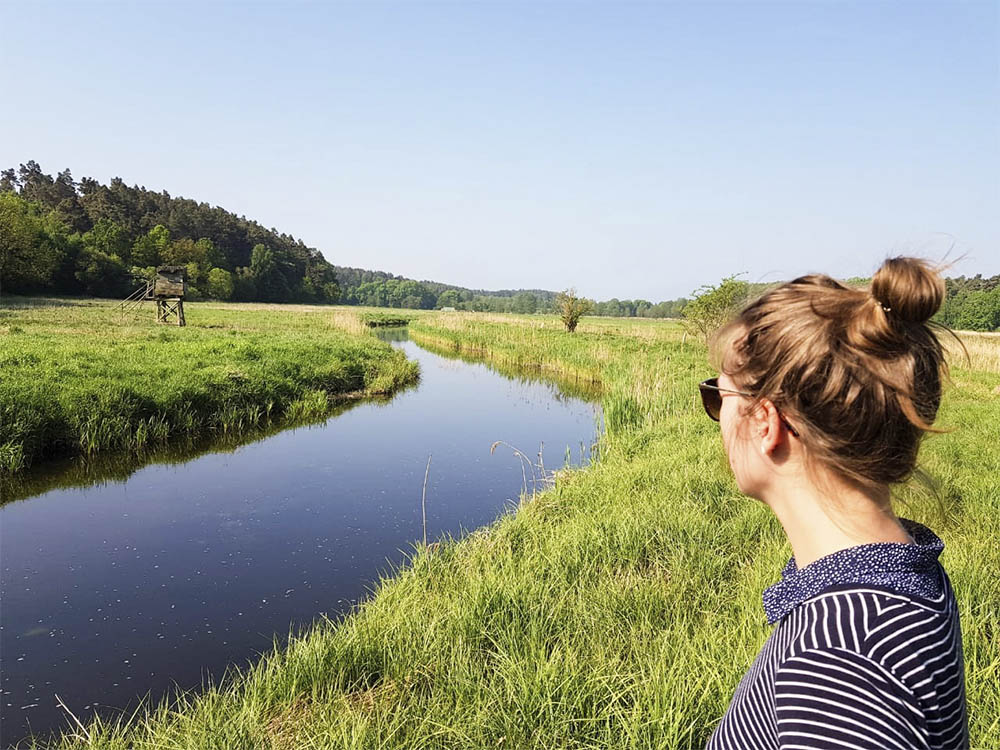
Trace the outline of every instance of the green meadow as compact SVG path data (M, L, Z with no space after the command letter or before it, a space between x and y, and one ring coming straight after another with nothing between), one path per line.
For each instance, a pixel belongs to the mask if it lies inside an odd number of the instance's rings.
M344 398L388 394L417 379L417 367L381 341L347 332L335 325L328 307L194 304L186 328L156 325L148 308L142 317L122 317L117 303L94 300L41 300L8 297L0 311L0 473L14 474L45 458L116 451L134 453L162 446L242 434L253 429L323 416Z
M416 546L407 564L382 581L372 596L342 621L324 621L219 684L124 717L73 726L54 743L59 747L128 748L664 748L702 748L768 631L759 598L790 555L780 528L763 506L739 494L729 474L716 425L703 414L695 384L711 374L704 345L668 321L584 318L576 334L567 335L555 317L440 313L410 320L411 338L434 350L483 359L506 371L530 371L600 391L606 429L596 462L584 469L556 471L547 490L523 499L518 511L464 538ZM109 389L129 387L135 398L228 386L235 370L249 383L269 383L272 372L290 382L282 414L313 393L387 390L413 377L405 362L364 334L367 324L352 311L318 308L206 306L205 319L219 328L114 332L89 321L90 307L7 309L0 323L4 358L39 358L0 393L5 410L23 393L40 405L91 403ZM970 360L956 356L939 424L949 430L926 440L922 464L941 484L938 498L901 490L900 514L930 524L946 542L943 558L961 607L973 748L1000 747L1000 544L1000 370L996 339L976 339Z

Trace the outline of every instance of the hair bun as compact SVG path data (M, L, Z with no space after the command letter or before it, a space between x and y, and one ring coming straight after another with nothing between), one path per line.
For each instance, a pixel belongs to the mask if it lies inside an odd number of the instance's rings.
M929 262L921 259L901 256L887 259L875 274L871 284L871 294L891 318L914 323L925 323L939 310L945 295L945 285L939 274Z

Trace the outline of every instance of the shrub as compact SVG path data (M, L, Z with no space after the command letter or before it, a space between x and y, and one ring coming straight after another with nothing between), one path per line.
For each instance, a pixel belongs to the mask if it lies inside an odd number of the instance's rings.
M698 335L707 342L713 332L735 315L748 300L751 286L745 281L739 280L736 274L725 278L717 286L705 285L695 291L692 300L685 305L681 314L689 331Z
M593 309L593 303L588 299L577 297L575 289L570 288L559 293L556 297L556 308L564 325L569 333L574 333L580 318Z

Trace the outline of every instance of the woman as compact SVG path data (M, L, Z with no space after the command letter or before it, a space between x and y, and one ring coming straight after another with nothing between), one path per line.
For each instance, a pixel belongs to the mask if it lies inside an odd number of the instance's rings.
M942 348L927 322L940 306L945 289L940 278L926 262L909 258L889 259L874 276L870 291L849 288L824 275L805 276L774 289L747 307L717 335L714 348L719 377L700 385L706 412L721 424L722 437L739 489L769 506L783 526L793 552L780 581L763 592L765 614L775 629L739 685L729 707L707 745L709 750L776 748L952 749L969 747L959 618L952 589L938 558L944 544L928 527L895 516L890 501L891 488L915 474L918 445L934 421L940 401L944 361Z

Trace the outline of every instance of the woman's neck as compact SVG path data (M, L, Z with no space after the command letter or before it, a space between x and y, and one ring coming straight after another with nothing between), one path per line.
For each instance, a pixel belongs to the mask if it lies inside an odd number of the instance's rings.
M887 488L882 492L871 492L839 482L829 481L826 491L804 478L799 481L772 488L762 500L769 506L782 525L793 551L797 566L801 568L834 552L863 544L878 542L912 543L911 539L889 506Z

